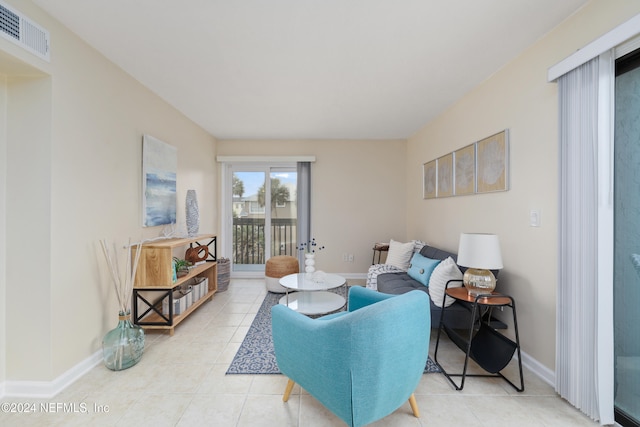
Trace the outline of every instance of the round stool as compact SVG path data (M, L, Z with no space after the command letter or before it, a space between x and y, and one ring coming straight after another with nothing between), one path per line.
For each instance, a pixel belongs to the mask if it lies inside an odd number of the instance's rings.
M279 284L279 279L287 275L297 273L299 272L299 264L297 258L290 256L275 256L267 260L265 268L265 282L267 291L278 293L285 293L286 289Z

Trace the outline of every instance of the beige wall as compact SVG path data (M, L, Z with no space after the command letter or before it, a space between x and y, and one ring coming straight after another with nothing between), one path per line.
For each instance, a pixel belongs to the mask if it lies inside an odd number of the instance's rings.
M312 167L312 198L311 203L312 235L327 248L318 254L316 262L320 270L364 275L371 262L373 242L387 241L391 238L404 241L406 227L405 190L406 177L405 166L406 140L384 141L380 140L282 141L254 141L222 140L217 143L218 155L272 156L285 155L316 155L316 161ZM342 258L343 253L354 254L354 263L344 262Z
M456 250L460 232L496 232L500 237L505 268L499 275L498 290L513 295L517 302L520 335L524 351L551 370L555 369L555 338L557 267L558 151L557 93L556 84L546 82L547 69L606 32L640 12L640 1L593 1L545 37L410 138L407 151L408 182L407 187L408 235L425 235L430 242L447 249ZM421 200L421 164L506 128L510 130L510 190L506 192L441 199ZM540 228L529 227L530 209L540 209L542 223Z
M50 373L50 365L37 362L51 359L52 351L51 339L49 326L52 320L51 298L53 294L50 269L52 257L51 186L51 77L27 78L13 77L8 80L7 143L7 249L7 331L7 370L9 375L16 367L27 370L35 378L46 378ZM17 343L25 346L22 352L14 352Z
M155 237L162 233L162 227L143 228L141 216L142 135L148 133L178 148L178 223L184 223L184 200L187 189L197 189L203 232L217 232L217 167L215 163L215 139L119 69L31 3L23 1L8 1L14 7L51 32L52 47L51 64L46 63L4 39L0 39L0 75L8 76L0 89L0 101L7 100L6 113L0 106L0 124L6 121L7 137L0 136L1 162L6 157L7 169L0 183L7 182L6 197L2 198L0 219L6 216L6 241L0 242L1 263L7 263L6 275L0 278L0 292L6 293L0 313L7 312L0 336L3 366L0 370L0 381L51 381L99 350L104 333L117 323L117 301L98 246L99 239ZM34 77L24 63L40 71Z

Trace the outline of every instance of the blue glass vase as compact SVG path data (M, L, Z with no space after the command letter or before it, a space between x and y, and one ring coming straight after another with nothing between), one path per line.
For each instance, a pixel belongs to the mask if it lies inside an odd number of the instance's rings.
M109 369L116 371L124 370L138 363L142 356L144 349L145 338L143 329L137 325L133 324L130 319L130 312L125 313L119 312L119 321L117 327L106 334L103 339L103 358L105 366Z

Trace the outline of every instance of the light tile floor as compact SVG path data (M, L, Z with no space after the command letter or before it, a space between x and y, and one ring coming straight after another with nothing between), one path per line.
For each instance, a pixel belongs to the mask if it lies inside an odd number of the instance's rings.
M176 328L174 336L151 332L147 334L145 354L139 364L125 371L113 372L99 365L54 398L47 401L28 400L29 403L44 403L59 409L59 413L6 414L0 412L0 426L221 426L255 427L270 426L330 427L345 425L297 385L288 403L281 402L287 379L281 375L224 375L264 298L264 282L260 280L233 279L228 290L217 294ZM441 374L425 374L415 393L422 418L413 417L408 402L392 414L371 425L396 427L441 426L594 426L598 425L556 395L552 388L533 374L525 370L525 392L518 393L501 379L468 378L463 391L455 391ZM440 361L446 360L451 366L460 366L465 355L447 340L439 352ZM77 413L64 413L64 408L56 404L75 405ZM2 402L25 402L25 399L9 398ZM432 339L432 355L436 335Z

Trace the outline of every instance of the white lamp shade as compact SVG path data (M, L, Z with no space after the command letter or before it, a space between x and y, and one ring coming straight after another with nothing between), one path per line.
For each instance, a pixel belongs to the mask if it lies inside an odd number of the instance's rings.
M495 270L503 268L500 246L498 236L494 234L472 233L463 233L460 235L457 264L461 266L479 269Z

